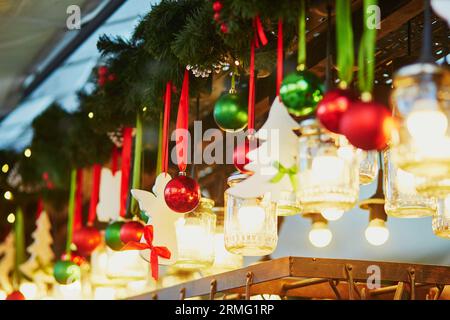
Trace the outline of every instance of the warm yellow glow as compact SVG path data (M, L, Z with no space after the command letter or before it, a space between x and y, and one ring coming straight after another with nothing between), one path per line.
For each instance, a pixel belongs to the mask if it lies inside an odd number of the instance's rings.
M201 222L201 219L190 218L188 219L181 218L176 221L176 230L178 249L179 253L184 257L188 257L192 259L197 258L201 258L210 254L211 254L212 246L210 246L208 233L204 226ZM197 219L197 223L193 222ZM208 248L211 248L209 251Z
M13 223L15 222L15 215L14 213L10 213L9 215L8 213L7 220L8 222L12 224Z
M20 292L24 295L27 300L32 300L36 299L38 291L38 288L36 284L29 282L25 282L20 285Z
M344 168L344 160L338 157L334 156L318 156L313 159L312 165L312 178L315 183L320 184L336 184L341 179Z
M141 256L139 251L135 250L123 251L114 251L108 248L107 275L109 277L128 277L139 278L143 277L147 274L148 270L148 262L144 260ZM150 254L142 252L144 257L148 257Z
M216 233L214 237L215 256L214 263L212 268L216 269L218 272L223 271L237 269L243 266L243 256L230 253L225 247L224 238L224 233L222 232L220 233Z
M401 169L397 169L397 174L396 179L397 189L398 189L400 193L407 195L413 195L417 193L416 190L416 183L415 179L416 179L414 175Z
M389 231L385 224L385 221L381 219L372 219L374 220L370 221L368 226L365 231L365 236L368 242L373 245L375 246L379 246L385 243L389 238Z
M145 112L147 111L147 107L143 107L142 111Z
M8 164L4 164L2 167L2 169L1 169L3 173L7 173L9 170L9 165Z
M2 290L0 290L0 300L5 300L7 295L6 296L6 292Z
M32 151L31 153L31 149L27 148L28 149L25 149L24 153L25 157L29 158L30 156L31 158Z
M342 210L334 208L330 208L326 209L323 209L321 213L324 218L330 221L335 221L339 219L343 216L344 212L344 210Z
M82 293L81 282L78 280L70 284L64 285L57 285L57 289L62 299L69 300L75 300L82 299Z
M445 209L444 213L445 217L450 220L450 195L446 197L444 201L444 207L445 205L444 211Z
M321 248L328 246L331 242L333 236L331 231L329 229L327 223L321 222L314 222L312 226L312 228L309 233L309 239L312 244L316 247Z
M260 232L263 228L265 219L265 213L264 209L258 206L254 205L255 206L244 206L240 208L237 214L237 218L241 232L251 234Z
M11 200L13 199L13 195L10 191L6 191L4 194L4 198L7 200Z
M93 117L94 119L94 113L93 112L89 112L88 114L88 118L92 119Z
M434 142L438 141L444 137L447 130L448 122L446 117L444 113L440 111L436 110L427 110L423 109L412 112L406 119L407 128L409 132L415 141L420 144L421 143L433 144ZM418 104L427 103L422 101L416 102L416 106Z
M94 293L94 300L114 300L116 295L116 290L112 287L96 287Z

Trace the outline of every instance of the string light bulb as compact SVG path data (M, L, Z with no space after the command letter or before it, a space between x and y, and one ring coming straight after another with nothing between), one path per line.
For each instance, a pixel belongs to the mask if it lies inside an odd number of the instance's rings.
M3 163L2 169L1 169L3 173L7 173L9 170L9 165L5 163L4 165Z
M327 246L331 243L333 236L331 231L328 227L328 223L326 219L325 219L319 214L311 214L312 224L311 229L308 235L309 240L312 245L318 248L323 248Z
M30 158L32 153L31 151L32 150L28 148L24 150L24 156L28 158Z

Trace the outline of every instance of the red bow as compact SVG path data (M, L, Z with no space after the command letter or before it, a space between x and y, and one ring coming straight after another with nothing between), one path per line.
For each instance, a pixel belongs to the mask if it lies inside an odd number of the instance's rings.
M170 251L167 247L153 246L152 242L153 242L153 225L148 225L144 227L144 238L147 243L143 243L131 241L126 244L121 250L143 250L150 249L150 258L149 263L150 261L152 277L156 280L158 279L158 262L159 256L166 259L170 259L171 255Z

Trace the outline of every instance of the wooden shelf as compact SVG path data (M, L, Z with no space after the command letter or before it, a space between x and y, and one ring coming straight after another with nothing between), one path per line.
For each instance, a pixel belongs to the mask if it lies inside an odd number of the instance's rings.
M165 300L172 300L204 296L214 299L220 293L239 298L248 298L253 295L264 294L280 295L283 299L291 297L313 299L438 299L445 285L450 284L450 266L440 266L373 261L293 257L286 257L260 263L236 270L207 277L147 293L131 298L138 300L160 299ZM380 267L381 288L371 289L367 287L367 280L371 273L368 269L371 265Z

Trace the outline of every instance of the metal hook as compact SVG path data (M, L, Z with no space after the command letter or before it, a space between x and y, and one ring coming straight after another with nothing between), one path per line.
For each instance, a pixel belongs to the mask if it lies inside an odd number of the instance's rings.
M216 279L213 279L210 284L210 294L209 298L210 300L214 300L215 295L216 293L217 287L217 283Z
M329 282L329 284L335 295L338 300L341 300L342 298L338 289L337 290L338 283L339 285L339 280L330 279Z
M184 288L181 288L179 293L180 295L180 300L185 300L186 290L186 288L182 287Z
M416 287L415 280L415 269L413 268L409 268L408 270L408 274L410 282L410 298L411 300L415 300L415 285Z
M155 292L153 295L152 293L151 299L154 300L158 300L158 296Z
M246 275L246 281L245 294L245 298L246 300L250 300L250 288L253 283L253 274L252 272L248 272Z

